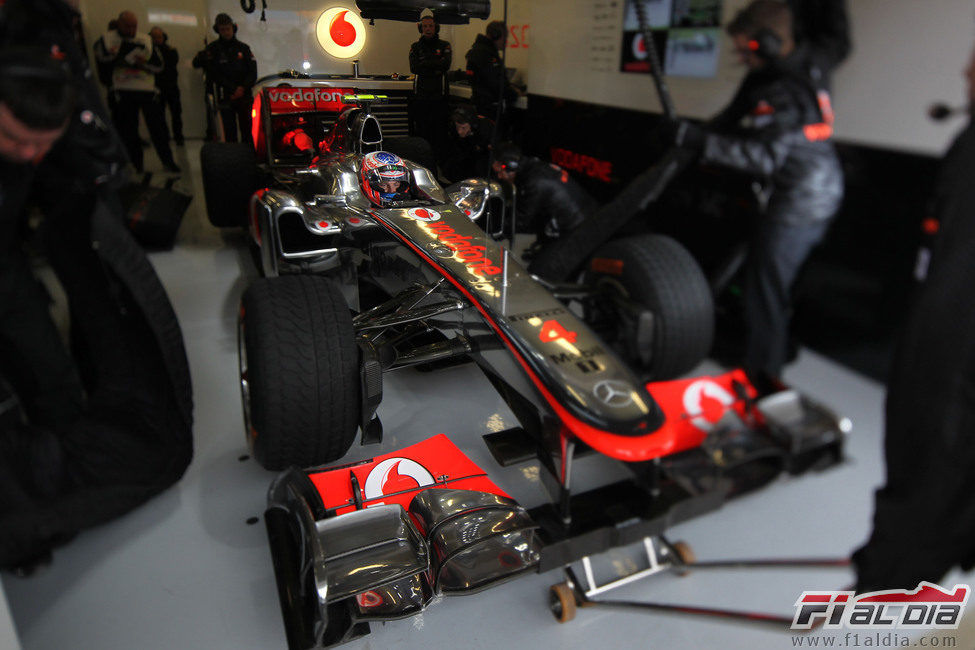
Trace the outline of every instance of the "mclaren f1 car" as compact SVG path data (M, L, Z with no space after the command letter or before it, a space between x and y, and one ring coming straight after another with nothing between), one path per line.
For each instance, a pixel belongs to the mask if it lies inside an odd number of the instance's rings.
M740 369L712 377L687 377L708 353L714 327L708 283L690 255L675 241L654 234L606 241L572 274L573 282L553 284L529 272L508 246L512 238L502 186L481 178L441 187L433 169L409 159L424 148L414 140L385 140L373 109L383 98L359 93L338 96L330 79L285 77L266 79L256 101L255 149L209 142L201 152L208 209L215 225L246 225L261 273L242 295L238 329L240 382L247 442L260 465L283 472L270 489L266 519L290 646L333 645L365 632L370 621L395 619L420 611L442 594L475 591L522 572L560 568L614 546L653 538L652 558L687 559L678 546L659 541L669 525L717 508L727 499L786 473L828 466L840 460L845 424L829 410L791 389L760 396ZM537 460L551 500L528 512L457 454L448 442L351 465L324 467L345 457L358 433L365 444L383 439L377 408L383 396L383 374L416 365L428 369L460 362L476 364L507 403L521 426L486 439L500 465ZM623 482L584 492L573 490L573 464L591 452L619 460L631 473ZM553 591L553 611L562 616L577 598L565 588ZM390 473L413 478L410 489L391 488Z

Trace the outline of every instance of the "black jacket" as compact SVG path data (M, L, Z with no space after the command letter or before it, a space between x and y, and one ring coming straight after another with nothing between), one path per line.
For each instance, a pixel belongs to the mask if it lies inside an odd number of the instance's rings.
M837 210L843 197L843 175L840 163L831 139L832 115L828 93L814 82L807 49L798 47L790 57L751 72L746 76L730 104L709 123L701 159L703 163L715 164L763 177L772 184L768 210L770 216L791 223L800 223L831 218Z
M234 38L227 40L219 38L196 55L192 62L193 67L204 69L208 83L213 85L218 101L227 101L238 87L243 87L249 102L250 91L257 78L257 64L250 47Z
M886 485L876 493L873 529L869 542L853 556L858 575L858 589L915 588L921 579L936 583L956 564L969 571L975 563L975 445L972 434L975 423L975 302L971 298L971 287L975 279L975 181L975 127L969 125L957 138L945 156L935 191L934 215L941 225L933 243L927 276L918 289L896 344L887 389L885 420Z
M510 100L516 99L517 95L507 82L500 54L493 42L485 34L479 34L470 50L466 54L467 66L472 87L472 99L479 112L490 112L501 99Z
M452 51L450 43L437 37L428 38L421 36L419 40L412 44L409 55L410 70L416 77L414 88L417 97L431 99L441 99L448 94L449 88L446 79L446 72L450 69L452 58Z
M540 243L558 238L579 225L588 214L594 211L597 203L571 177L565 170L534 157L524 157L519 162L515 183L517 188L516 203L516 227L519 232L531 232L536 234Z
M163 94L170 94L178 91L178 73L177 66L179 59L178 50L164 43L157 48L164 62L164 67L162 71L156 75L156 85Z

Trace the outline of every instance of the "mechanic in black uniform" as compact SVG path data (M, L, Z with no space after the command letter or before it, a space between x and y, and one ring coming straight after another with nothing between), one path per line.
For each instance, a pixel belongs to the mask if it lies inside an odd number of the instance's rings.
M76 102L77 91L64 66L50 59L45 61L43 48L5 48L0 58L0 364L8 381L15 385L26 414L39 425L54 428L64 427L80 413L83 400L80 379L49 315L49 298L32 273L27 255L22 249L27 223L26 207L38 165L65 132Z
M224 139L228 142L238 142L238 126L240 133L240 141L253 145L251 130L252 88L257 79L257 64L250 47L236 38L237 26L228 14L222 12L216 16L213 28L220 37L195 56L192 63L193 67L204 69L208 84L212 85L224 127Z
M768 192L766 206L750 238L745 270L744 305L747 333L744 368L760 390L773 390L778 384L787 355L791 288L799 269L815 245L823 238L844 196L842 168L831 140L833 116L829 96L823 83L826 74L816 67L808 47L793 43L792 14L787 4L779 0L755 0L738 13L727 29L742 60L750 68L730 104L703 128L685 121L675 123L675 142L699 151L701 163L727 167L765 178Z
M515 228L516 232L534 233L537 237L524 255L526 261L535 256L545 245L566 234L580 224L597 207L593 198L572 179L568 172L555 165L531 156L524 156L516 145L503 143L496 148L492 169L500 180L513 183L516 189Z
M117 121L115 107L115 97L112 91L112 82L113 66L111 62L102 62L95 60L95 68L99 82L106 88L106 101L113 124ZM107 23L106 32L110 33L116 30L118 25L117 18L113 18ZM94 47L96 48L104 46L104 36L100 36L95 42Z
M514 101L519 96L519 92L507 79L501 53L506 44L507 32L505 24L500 21L492 21L487 26L484 34L479 34L466 56L467 72L472 88L472 100L478 113L495 120L496 128L503 134L505 126L505 104Z
M151 29L149 33L154 45L161 55L164 63L164 69L155 75L156 85L160 93L164 111L168 107L171 119L173 141L179 146L184 145L181 103L178 82L178 71L177 67L179 59L178 51L168 44L168 36L160 27L156 26Z
M476 177L484 177L488 175L492 136L494 128L493 120L481 115L477 115L472 106L458 105L451 113L447 130L446 145L440 165L444 177L450 182Z
M445 125L447 121L449 85L446 74L450 68L452 59L452 51L450 43L439 38L440 27L431 11L425 9L417 26L422 36L411 46L409 54L410 71L415 75L414 94L410 106L410 118L413 125L413 134L427 140L438 157L442 154L444 146Z
M945 154L935 188L933 214L939 224L932 247L926 275L916 289L904 325L896 340L885 405L885 442L886 484L876 492L872 532L867 543L853 554L858 593L883 589L915 589L922 580L938 584L944 575L958 565L967 572L975 566L975 354L975 303L971 296L975 275L975 127L970 113L969 122ZM975 106L975 50L967 67L969 111Z
M80 40L77 0L8 0L0 6L0 102L9 112L0 134L0 267L0 328L4 342L0 365L0 386L10 385L23 406L21 414L0 413L0 569L29 564L79 531L123 514L179 479L192 457L192 401L189 371L178 320L151 265L125 225L117 191L124 182L125 150L111 124ZM64 365L64 345L50 318L47 295L26 271L23 237L31 234L31 249L43 253L67 296L73 369ZM78 98L63 135L44 157L33 138L49 129L31 127L58 104L57 97L73 88ZM26 232L28 204L42 217L35 231ZM26 42L36 49L19 60L15 58ZM13 323L4 317L16 310Z

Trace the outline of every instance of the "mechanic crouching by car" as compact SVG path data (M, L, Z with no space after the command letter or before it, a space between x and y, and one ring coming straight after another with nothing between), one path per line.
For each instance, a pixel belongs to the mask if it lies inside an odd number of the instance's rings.
M831 140L833 116L829 96L822 82L825 74L814 65L809 48L794 45L792 15L788 5L780 0L754 0L736 15L727 28L742 62L750 69L727 107L703 127L684 121L672 123L674 143L699 152L701 163L747 172L764 179L767 191L766 206L749 238L745 267L744 306L747 334L743 366L760 391L770 391L776 387L787 357L791 286L811 250L824 236L843 198L843 177L841 165Z
M240 141L253 145L251 130L252 88L257 78L257 64L250 47L236 38L238 27L227 13L220 13L216 17L212 28L220 37L197 54L192 61L193 68L204 68L208 86L212 87L224 129L223 137L226 142L238 142L238 127L240 134Z
M547 244L563 236L576 227L597 207L593 198L572 179L568 172L555 165L530 156L523 156L519 148L511 143L501 143L495 152L492 168L498 179L515 184L515 231L534 234L536 239L523 254L524 261L530 261Z
M103 121L104 110L91 76L76 73L83 60L71 27L77 11L59 0L7 1L0 12L0 293L0 568L24 569L48 557L52 548L88 528L123 514L177 481L192 457L192 401L188 366L178 321L152 266L124 223L113 179L125 156L115 134ZM32 273L26 242L43 253L66 296L70 322L70 353L51 319L48 294ZM30 35L44 47L19 47L11 36ZM29 228L37 212L43 217L35 233ZM30 32L23 25L44 26Z

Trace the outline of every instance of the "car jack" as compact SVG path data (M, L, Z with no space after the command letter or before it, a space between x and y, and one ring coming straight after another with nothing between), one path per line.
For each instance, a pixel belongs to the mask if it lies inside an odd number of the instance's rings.
M549 587L549 608L559 623L566 623L575 617L577 609L597 606L644 611L660 611L709 617L733 621L765 624L787 629L794 617L759 612L652 602L597 599L599 595L664 571L674 571L681 575L700 569L757 568L785 568L846 567L850 565L849 558L805 558L737 559L698 562L688 544L680 541L672 543L662 536L644 538L642 543L647 562L646 568L598 585L589 555L581 559L583 574L581 581L571 564L564 567L565 581Z

